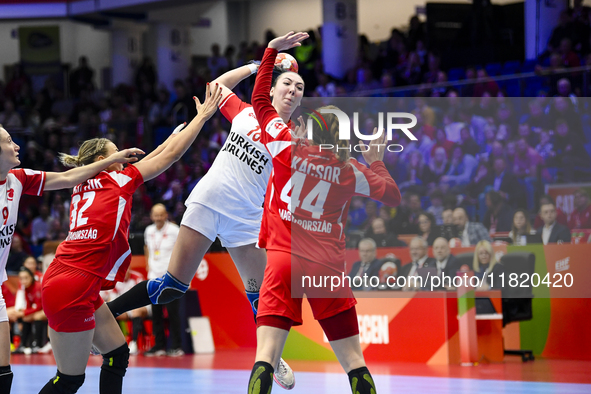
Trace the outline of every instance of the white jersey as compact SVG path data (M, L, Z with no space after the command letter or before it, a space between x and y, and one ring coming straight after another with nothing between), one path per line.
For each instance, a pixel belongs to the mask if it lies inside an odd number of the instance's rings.
M173 248L179 233L179 226L170 222L168 220L160 230L157 229L156 224L149 225L145 230L144 235L144 242L149 252L148 261L149 270L148 273L148 279L152 279L161 277L166 273L172 254Z
M245 217L255 218L260 222L262 217L264 197L272 168L271 157L261 141L261 130L251 105L244 102L232 93L219 106L221 112L232 124L229 136L223 146L210 169L193 190L186 202L187 206L192 203L199 203L221 214L238 221Z
M13 234L15 230L17 219L20 199L23 194L41 196L45 185L46 176L45 172L26 169L14 169L9 172L5 181L0 182L0 284L7 280L6 266Z

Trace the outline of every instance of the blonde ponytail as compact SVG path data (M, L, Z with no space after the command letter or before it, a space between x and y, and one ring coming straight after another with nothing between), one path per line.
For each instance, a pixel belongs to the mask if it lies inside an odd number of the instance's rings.
M86 141L81 145L77 156L70 155L63 153L59 153L59 160L64 166L71 167L78 167L90 164L94 162L98 156L105 156L107 152L107 144L110 140L103 138L95 138Z

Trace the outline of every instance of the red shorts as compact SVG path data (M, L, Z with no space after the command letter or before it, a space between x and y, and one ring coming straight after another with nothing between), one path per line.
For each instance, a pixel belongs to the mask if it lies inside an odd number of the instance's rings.
M56 259L49 266L44 276L42 290L43 307L50 327L57 332L82 332L95 328L95 312L104 302L100 296L102 278L82 270L62 264Z
M301 282L301 275L312 275L312 271L326 273L328 268L311 261L284 251L277 251L267 250L267 262L260 294L257 317L268 316L281 316L292 320L295 325L302 325L302 307L301 288L293 290L296 297L292 297L292 280L296 284ZM307 297L315 319L318 320L327 319L351 308L357 303L350 289L341 289L337 297L327 298ZM332 275L342 275L338 269L332 269Z

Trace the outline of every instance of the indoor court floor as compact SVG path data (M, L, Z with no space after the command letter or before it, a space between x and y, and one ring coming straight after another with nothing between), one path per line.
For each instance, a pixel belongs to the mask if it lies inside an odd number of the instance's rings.
M533 362L524 363L517 357L511 357L501 364L483 364L473 367L449 366L434 366L412 363L377 363L369 365L377 385L378 393L418 393L440 394L489 393L568 394L591 393L591 361L549 360L537 359ZM124 393L156 394L181 392L207 394L244 394L254 356L254 349L248 350L221 350L212 355L184 356L180 358L132 356L127 374L124 381ZM350 392L347 378L336 362L287 360L296 372L296 386L290 393L307 393L343 394ZM37 393L56 370L52 355L14 355L12 359L14 378L12 393ZM78 393L83 394L97 393L101 358L91 355L85 383ZM279 393L286 391L275 385L272 392Z

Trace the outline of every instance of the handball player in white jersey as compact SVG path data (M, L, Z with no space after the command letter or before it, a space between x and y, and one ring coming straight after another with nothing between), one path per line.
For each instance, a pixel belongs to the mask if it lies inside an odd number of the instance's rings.
M181 296L188 288L203 257L217 237L228 251L241 277L255 316L258 306L259 290L262 283L266 264L266 251L256 246L262 219L264 198L272 167L271 156L261 142L261 130L251 105L240 100L231 90L241 81L257 71L258 65L249 64L225 73L213 82L222 84L222 100L219 106L220 111L232 124L229 135L211 168L194 189L186 201L187 209L182 219L178 238L173 250L167 274L163 277L139 284L129 292L107 304L115 316L150 303L165 304ZM302 99L305 83L297 73L288 71L280 74L275 78L270 94L274 108L286 123L297 132L302 131L291 123L290 118ZM282 388L291 389L295 383L292 370L281 359L276 369L275 380Z
M6 266L13 235L16 225L20 199L23 194L39 196L45 191L71 188L93 176L114 163L126 163L137 159L128 156L138 153L144 153L140 150L135 148L122 151L112 156L107 160L83 167L59 173L53 172L35 171L27 169L14 169L20 164L19 155L20 148L12 139L8 132L0 124L0 266L0 284L7 280ZM10 394L13 376L10 366L10 339L8 317L4 299L0 292L0 394Z

